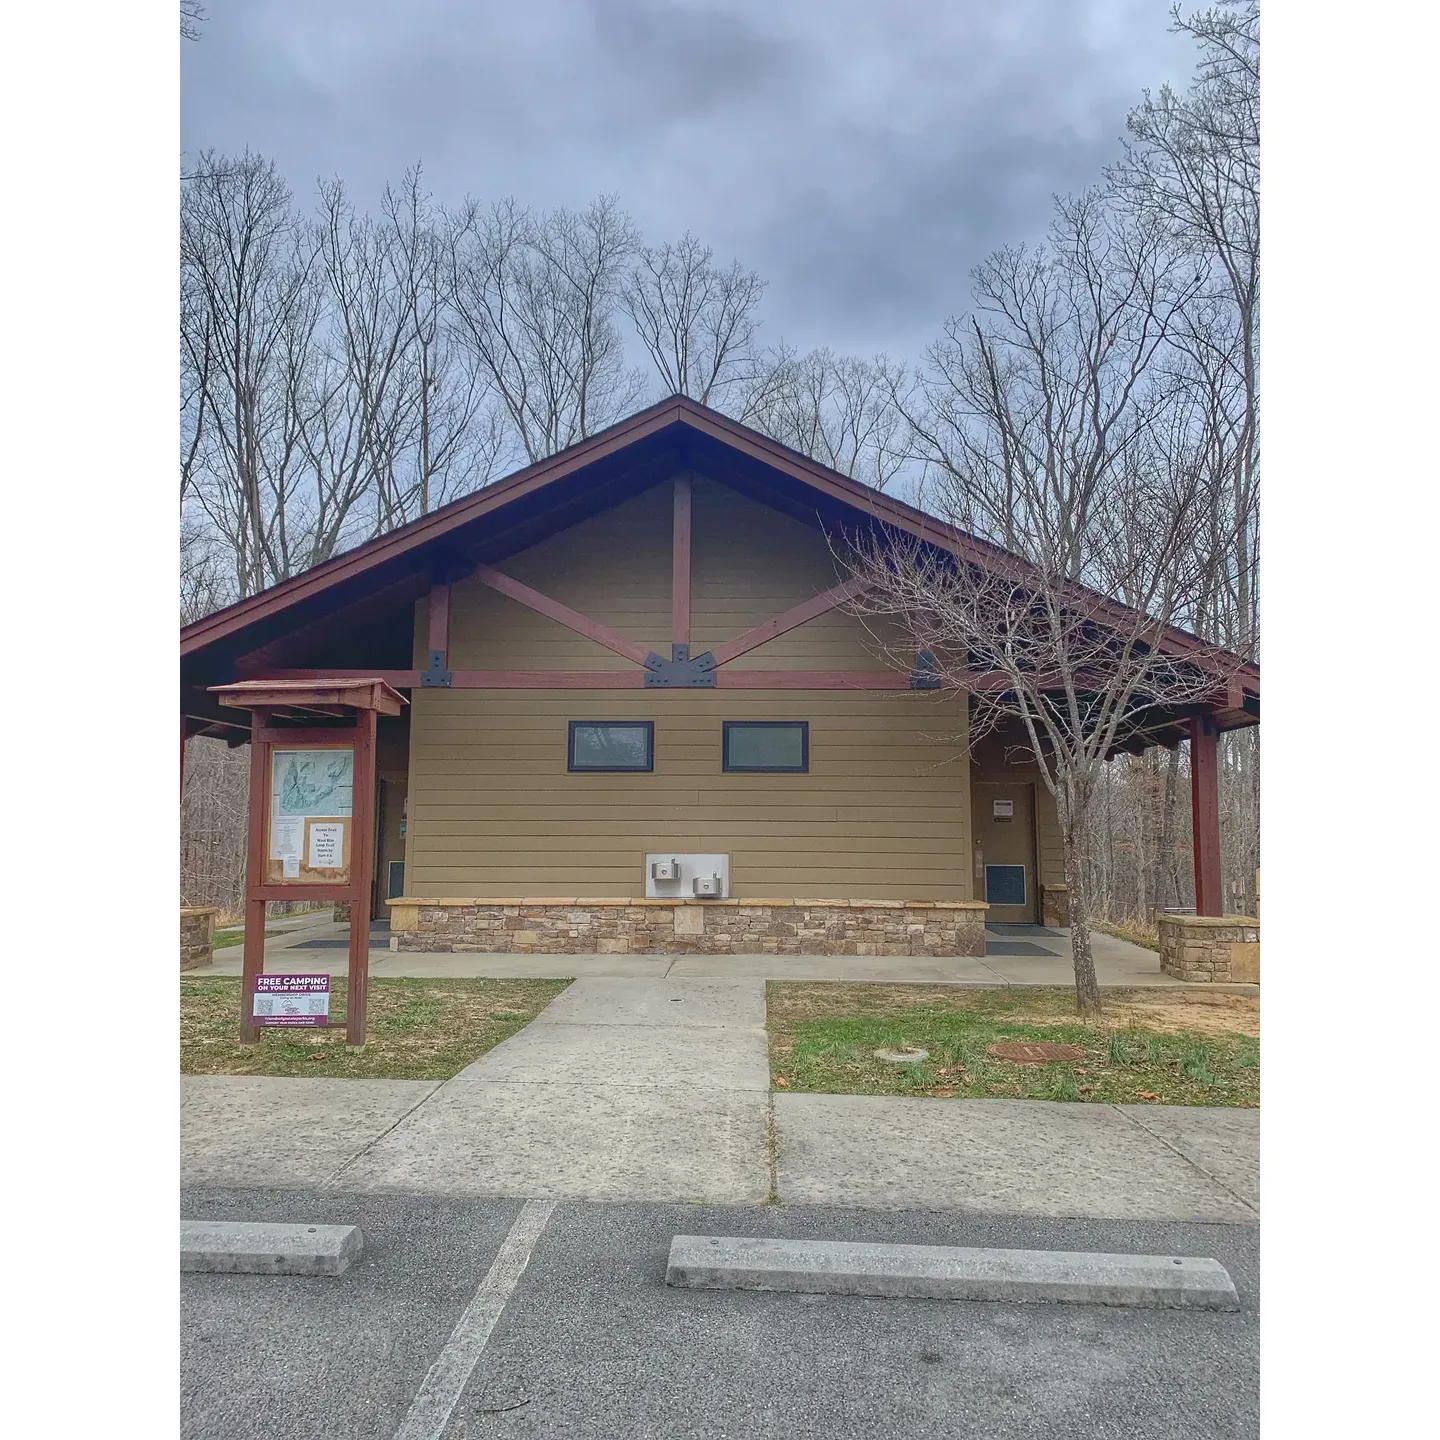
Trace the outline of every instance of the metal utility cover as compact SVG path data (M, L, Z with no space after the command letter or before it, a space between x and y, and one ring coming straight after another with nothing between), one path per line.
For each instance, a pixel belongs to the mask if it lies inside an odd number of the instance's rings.
M1050 1042L1030 1042L999 1042L989 1045L986 1052L989 1057L1020 1063L1050 1063L1062 1061L1076 1061L1086 1059L1084 1048L1075 1045Z

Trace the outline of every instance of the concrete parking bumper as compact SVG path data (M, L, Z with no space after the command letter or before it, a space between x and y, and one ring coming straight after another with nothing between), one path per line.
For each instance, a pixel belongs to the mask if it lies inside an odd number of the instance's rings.
M804 1240L678 1235L672 1240L665 1283L695 1289L728 1289L903 1298L1087 1304L1236 1311L1240 1301L1225 1267L1209 1258Z
M181 1221L180 1264L181 1272L327 1276L340 1276L363 1249L363 1236L355 1225L266 1223L213 1220Z

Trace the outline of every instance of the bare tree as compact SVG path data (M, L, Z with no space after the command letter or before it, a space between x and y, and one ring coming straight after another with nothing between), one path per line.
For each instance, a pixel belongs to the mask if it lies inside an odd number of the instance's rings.
M314 476L315 510L311 536L312 564L331 555L354 522L377 534L393 525L396 511L394 473L397 457L408 441L419 409L418 373L411 353L414 330L406 275L396 276L399 242L393 227L356 213L340 181L321 185L319 222L316 228L317 272L325 286L327 319L316 345L315 403L307 408L301 443Z
M1251 0L1226 0L1191 15L1172 10L1172 29L1193 39L1199 52L1195 79L1183 95L1166 87L1130 112L1125 156L1107 177L1119 199L1149 223L1162 227L1204 275L1201 299L1187 309L1173 337L1191 384L1204 395L1209 417L1208 463L1217 489L1217 504L1196 542L1209 548L1213 578L1196 627L1249 659L1259 659L1259 536L1260 432L1259 399L1260 270L1259 159L1259 6ZM1255 904L1254 875L1259 862L1260 735L1253 728L1227 737L1222 748L1222 786L1226 795L1225 863L1228 890L1247 913Z
M198 0L180 0L180 34L183 39L198 41L201 34L201 28L207 17L204 5Z
M453 323L457 336L471 348L487 380L501 400L516 441L532 462L578 441L619 419L641 399L644 375L626 367L622 338L615 317L626 267L638 246L638 234L613 197L601 197L579 212L559 209L539 217L509 199L485 210L470 201L451 221L449 253Z
M897 397L910 393L908 373L881 354L871 360L839 355L824 347L801 356L783 344L765 356L735 407L737 417L785 444L838 471L884 490L907 462L907 438Z
M202 524L196 519L182 517L180 536L180 619L182 625L198 620L229 603L234 598L232 584L228 576L223 546L213 529Z
M1055 569L1079 578L1099 557L1086 549L1107 479L1153 426L1153 373L1179 315L1195 293L1193 267L1187 267L1158 230L1118 220L1098 191L1058 203L1048 246L1002 249L975 271L975 309L969 316L945 322L945 338L931 347L922 384L911 403L901 403L917 450L930 467L929 493L956 512L961 524L1019 554L1043 554Z
M1100 999L1090 942L1090 893L1086 859L1092 852L1107 759L1162 716L1182 712L1221 691L1237 663L1218 650L1190 645L1179 659L1164 647L1172 618L1199 579L1189 561L1188 537L1200 499L1196 488L1154 476L1107 485L1096 527L1123 524L1146 538L1126 543L1133 567L1130 589L1144 597L1144 609L1130 610L1075 583L1040 557L1030 561L995 549L959 560L924 541L893 535L878 540L856 537L844 560L871 588L852 603L862 617L884 617L909 638L904 651L881 639L881 647L895 666L912 666L914 650L929 652L940 687L971 698L968 744L1006 725L1017 723L1042 782L1055 800L1064 853L1078 1011L1098 1015Z
M1259 442L1259 11L1253 0L1231 0L1186 18L1175 9L1172 28L1195 39L1200 52L1196 81L1183 96L1166 87L1130 112L1125 157L1107 176L1115 193L1143 222L1163 231L1201 272L1201 293L1185 313L1172 339L1185 353L1195 383L1207 390L1214 414L1212 465L1227 478L1229 522L1215 537L1217 569L1229 593L1213 615L1213 624L1226 626L1230 647L1253 657L1258 646L1258 524Z
M678 242L641 250L620 292L620 304L632 322L668 394L688 395L707 405L723 406L728 396L750 380L754 365L755 310L766 286L756 273L742 270L737 260L724 269L713 264L713 251L688 232Z
M449 281L442 218L434 214L418 165L383 193L382 209L390 234L390 281L406 320L408 332L408 376L414 398L408 445L391 465L377 508L380 528L390 529L489 482L506 455L503 417L471 351L456 342L450 319Z
M182 482L227 540L233 554L238 593L246 596L293 572L295 551L291 507L303 479L301 438L319 307L308 238L293 211L291 193L271 163L249 153L234 161L205 152L183 190L181 213L182 312L182 370L191 392L187 410L190 443L182 457Z
M974 735L1008 722L1019 726L1042 781L1055 799L1064 848L1078 1008L1093 1015L1100 1004L1090 946L1088 872L1104 763L1145 725L1212 696L1236 662L1202 645L1181 662L1164 645L1172 627L1192 617L1207 582L1207 558L1192 542L1214 502L1206 469L1194 456L1194 404L1159 364L1178 315L1195 296L1195 270L1157 233L1091 195L1059 203L1049 245L1035 252L1002 250L975 271L976 311L966 320L949 322L916 394L903 404L916 446L929 462L928 503L948 523L993 542L959 563L931 545L892 538L860 544L850 564L873 585L856 610L897 621L916 648L931 652L941 685L972 697ZM909 651L892 658L909 668Z

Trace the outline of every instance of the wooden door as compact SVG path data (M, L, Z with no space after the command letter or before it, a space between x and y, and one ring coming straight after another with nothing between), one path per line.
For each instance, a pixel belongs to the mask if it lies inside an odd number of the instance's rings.
M972 787L972 810L975 847L975 894L990 905L986 921L1008 923L1038 923L1038 902L1034 789L1033 784L1012 782L975 782Z
M406 781L381 780L379 787L379 811L377 825L377 859L375 881L373 888L372 919L388 919L390 907L384 902L403 892L408 785Z

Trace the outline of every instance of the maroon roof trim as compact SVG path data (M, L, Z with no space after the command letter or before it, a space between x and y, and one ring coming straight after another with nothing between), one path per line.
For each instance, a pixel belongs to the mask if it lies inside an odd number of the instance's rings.
M585 440L413 522L181 629L182 657L346 581L386 561L395 559L679 422L854 509L983 566L1010 553L908 504L829 468L689 398L674 395ZM1189 632L1167 626L1164 639L1180 653L1211 647ZM1083 587L1077 587L1121 616L1131 614L1124 604ZM1247 663L1239 673L1247 689L1259 690L1259 668Z

